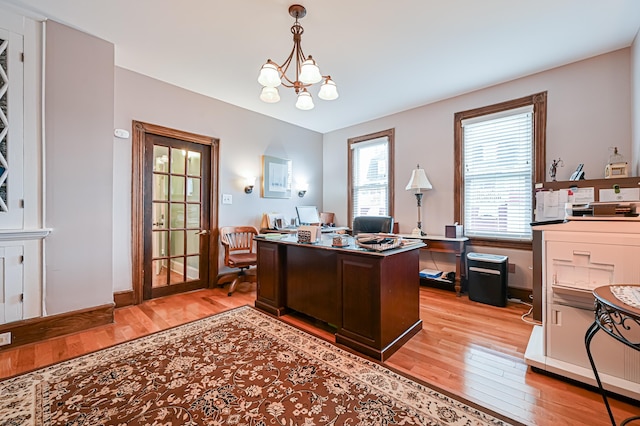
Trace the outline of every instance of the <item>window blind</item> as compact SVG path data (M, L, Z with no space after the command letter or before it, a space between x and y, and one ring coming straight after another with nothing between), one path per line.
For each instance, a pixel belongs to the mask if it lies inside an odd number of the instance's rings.
M367 215L389 215L389 148L388 137L366 141L362 143L356 143L351 146L352 152L352 217Z
M494 115L473 118L462 122L463 130L463 185L464 197L463 220L466 236L518 240L531 240L532 234L530 223L532 219L533 132L533 107L529 106Z

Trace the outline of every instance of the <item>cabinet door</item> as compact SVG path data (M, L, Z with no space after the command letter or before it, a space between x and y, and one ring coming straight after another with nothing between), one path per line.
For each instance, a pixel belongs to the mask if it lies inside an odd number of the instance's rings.
M23 293L24 289L23 276L23 266L22 262L23 250L23 246L9 246L0 248L0 324L23 320Z
M22 203L24 196L24 153L25 149L23 136L25 132L24 117L24 101L23 96L25 92L24 75L24 63L21 59L21 54L24 50L24 36L4 26L11 27L10 20L5 21L4 16L7 12L3 10L0 19L0 104L4 106L0 110L0 226L4 229L20 229L24 227L24 210Z
M340 333L369 346L380 348L380 317L381 313L380 298L380 277L379 260L375 258L371 259L361 256L352 256L342 255L338 256L340 292L342 301L341 308L341 328Z
M338 284L336 268L336 251L326 250L311 246L286 245L286 269L284 273L286 277L286 301L287 307L334 326L339 322Z
M585 335L586 331L594 321L594 311L556 304L550 305L550 312L548 324L547 344L549 357L586 368L591 369L588 359L585 346ZM596 334L591 343L590 348L599 373L605 374L640 383L640 371L638 367L640 363L640 352L617 341L601 330ZM640 342L640 329L636 326L631 329L630 338Z
M286 304L284 288L284 283L282 277L281 259L280 248L277 244L268 242L258 241L257 244L257 297L255 305L260 308L276 315L281 315L285 308Z

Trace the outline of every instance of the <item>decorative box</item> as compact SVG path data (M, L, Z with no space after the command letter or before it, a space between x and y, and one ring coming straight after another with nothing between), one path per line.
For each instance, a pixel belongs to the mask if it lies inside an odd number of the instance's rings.
M345 235L337 235L333 237L332 242L332 246L337 247L345 247L349 245L349 237Z
M453 225L445 225L445 237L450 238L459 238L463 237L463 227L464 226L455 224Z

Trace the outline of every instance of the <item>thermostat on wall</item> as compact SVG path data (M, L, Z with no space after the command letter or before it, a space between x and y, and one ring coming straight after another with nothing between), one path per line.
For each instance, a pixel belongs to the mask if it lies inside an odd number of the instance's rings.
M129 133L127 130L123 129L115 129L114 132L115 137L121 138L124 139L128 139L129 137Z

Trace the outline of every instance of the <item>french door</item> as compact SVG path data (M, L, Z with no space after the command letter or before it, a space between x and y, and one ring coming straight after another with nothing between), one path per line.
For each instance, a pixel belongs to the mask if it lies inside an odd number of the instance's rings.
M134 281L134 295L138 304L142 300L208 287L212 277L217 276L217 232L210 231L217 228L216 200L217 140L142 123L134 122L134 170L138 164L139 177L134 182L134 219L134 231L140 234L134 236ZM140 227L135 227L137 213ZM140 245L135 248L135 239ZM140 268L136 275L136 265Z

